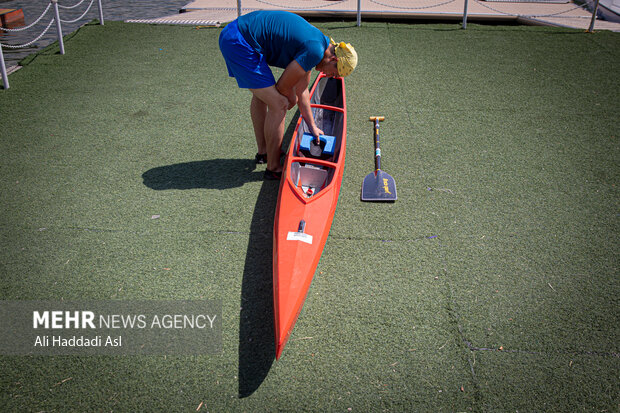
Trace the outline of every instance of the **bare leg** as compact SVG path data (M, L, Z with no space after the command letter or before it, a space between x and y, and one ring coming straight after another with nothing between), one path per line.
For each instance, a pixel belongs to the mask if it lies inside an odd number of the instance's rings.
M253 123L257 146L259 154L267 154L267 146L265 138L264 129L265 120L267 113L267 105L259 99L253 94L250 107L251 118Z
M266 105L267 109L264 118L260 116L255 116L253 111L252 116L255 133L262 125L264 134L264 140L266 144L268 164L266 168L277 173L283 170L280 164L280 153L284 132L284 124L286 113L288 106L288 99L279 93L274 85L269 87L260 89L249 89L253 94L253 100L258 99ZM261 106L253 103L250 107ZM259 143L259 134L255 134ZM261 115L257 109L257 115Z

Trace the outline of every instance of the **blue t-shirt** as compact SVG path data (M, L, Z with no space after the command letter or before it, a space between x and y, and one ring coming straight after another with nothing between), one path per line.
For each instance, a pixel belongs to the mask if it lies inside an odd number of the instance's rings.
M281 11L256 11L237 18L239 31L252 48L265 56L268 64L276 67L285 68L295 59L305 71L310 71L321 61L330 42L328 37L300 16L289 12Z

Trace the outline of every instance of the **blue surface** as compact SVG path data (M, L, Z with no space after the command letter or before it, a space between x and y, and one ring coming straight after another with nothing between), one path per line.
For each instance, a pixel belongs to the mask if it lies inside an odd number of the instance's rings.
M332 155L334 153L335 139L337 139L333 136L327 135L320 135L319 137L321 141L325 142L325 146L323 149L323 153ZM303 134L302 139L300 145L300 150L310 150L310 142L316 138L310 133L307 132Z

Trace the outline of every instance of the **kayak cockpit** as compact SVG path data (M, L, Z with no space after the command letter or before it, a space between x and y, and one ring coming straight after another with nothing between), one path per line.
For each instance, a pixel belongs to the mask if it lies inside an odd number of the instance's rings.
M304 200L314 197L325 189L329 187L336 175L336 169L340 167L338 163L341 152L343 136L346 126L342 79L320 77L315 92L312 96L310 102L313 115L316 125L325 133L320 138L320 143L316 143L305 120L301 117L292 145L293 156L290 160L289 174L290 182L295 188L298 194Z
M311 198L316 195L325 188L331 182L334 175L334 168L328 166L302 162L293 162L291 165L291 180L295 188L306 198Z

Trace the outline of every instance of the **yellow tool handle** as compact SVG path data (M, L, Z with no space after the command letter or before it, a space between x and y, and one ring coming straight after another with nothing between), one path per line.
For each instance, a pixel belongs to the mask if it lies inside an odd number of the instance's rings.
M385 119L385 117L383 116L372 116L368 119L371 121L379 120L380 121L384 121Z

